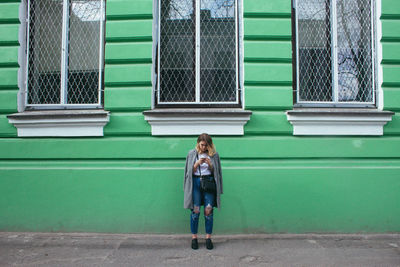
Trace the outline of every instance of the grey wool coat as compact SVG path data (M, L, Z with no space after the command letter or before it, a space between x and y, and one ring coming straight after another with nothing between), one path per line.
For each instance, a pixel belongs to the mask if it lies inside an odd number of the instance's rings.
M193 166L196 160L197 150L193 149L188 152L186 159L184 178L184 208L189 209L193 209L193 198L192 194L193 186ZM223 188L222 175L220 160L218 153L217 153L210 157L214 170L213 174L215 179L217 192L216 193L216 207L221 208L221 203L220 196L223 192Z

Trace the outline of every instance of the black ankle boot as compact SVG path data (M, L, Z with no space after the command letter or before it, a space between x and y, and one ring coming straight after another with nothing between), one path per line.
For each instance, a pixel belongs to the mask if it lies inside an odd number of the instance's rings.
M191 248L195 250L198 249L198 240L199 239L196 238L192 239L191 246Z
M206 241L206 247L208 250L212 250L213 248L213 244L211 239L209 238L207 238Z

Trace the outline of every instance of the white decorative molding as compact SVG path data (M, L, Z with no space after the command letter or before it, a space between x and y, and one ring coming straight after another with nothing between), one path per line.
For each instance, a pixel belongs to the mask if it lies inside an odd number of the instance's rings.
M157 109L145 111L143 113L147 122L151 125L152 135L198 135L202 133L207 133L211 135L244 135L244 126L250 118L252 112L241 109L226 109L222 108L220 109Z
M102 110L44 110L40 111L27 111L8 115L9 123L13 124L17 129L19 137L56 137L99 136L103 136L103 128L109 121L109 112Z
M393 112L387 111L382 111L374 109L338 109L328 108L324 109L310 108L308 109L295 109L286 112L288 121L293 125L293 135L354 135L371 136L383 135L383 126L388 122L392 120Z

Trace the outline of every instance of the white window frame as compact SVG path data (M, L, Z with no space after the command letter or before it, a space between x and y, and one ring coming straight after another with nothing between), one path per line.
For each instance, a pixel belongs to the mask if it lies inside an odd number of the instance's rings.
M382 45L380 40L382 39L382 23L380 19L381 9L381 0L374 0L372 6L375 10L372 22L375 30L373 44L375 45L374 54L375 66L374 70L375 88L375 105L367 108L361 105L334 105L330 102L324 105L313 104L303 105L294 104L294 109L286 111L287 119L293 126L293 135L306 136L354 136L382 136L384 125L391 120L394 113L390 111L384 111L383 93L382 84L383 75L382 58ZM296 7L296 0L293 0L293 7ZM298 40L297 35L297 27L296 30L296 41ZM298 73L296 76L298 80Z
M175 102L158 109L163 104L157 103L159 81L156 72L156 67L159 67L157 57L159 58L158 49L159 45L160 9L160 0L154 0L153 11L154 16L153 21L153 59L152 78L153 88L151 109L143 112L144 118L151 126L152 135L157 136L175 136L180 135L187 136L198 135L204 132L214 135L227 135L231 136L244 135L244 126L250 119L252 111L242 109L245 105L244 90L244 71L243 20L243 0L236 0L237 15L238 23L236 23L238 40L236 49L238 66L237 67L238 86L238 104L231 108L233 102L229 102L229 104L216 106L214 101L210 106L202 106L203 102L193 105L190 103L185 102L186 105L180 105Z
M157 67L158 73L153 72L153 84L156 84L153 94L156 97L152 99L155 100L157 105L167 105L171 106L176 105L194 105L192 106L201 105L237 105L244 106L243 99L244 90L243 77L243 25L242 0L235 0L235 39L236 48L235 46L236 54L236 100L228 102L221 101L205 102L200 102L200 72L201 68L200 57L201 44L200 39L200 14L201 10L200 5L200 0L196 0L195 13L196 19L195 26L196 24L195 35L195 84L195 102L160 102L160 68L161 63L160 56L161 50L159 45L161 36L161 0L154 0L156 14L155 18L157 22L155 26L156 32L156 42L154 42L155 47L154 48L157 52Z
M300 77L299 48L299 40L298 17L297 8L298 0L293 0L293 6L295 10L296 50L296 101L294 105L298 107L343 107L347 108L352 107L356 107L363 108L361 107L372 108L377 106L377 95L379 95L381 90L379 80L376 74L379 72L377 65L379 54L380 44L378 40L379 35L378 30L380 27L380 21L377 15L380 10L380 5L378 7L378 2L380 4L380 0L371 0L371 27L372 47L371 47L373 56L372 57L372 92L373 100L370 102L358 102L354 101L348 102L344 102L338 101L338 70L337 63L338 59L337 46L337 0L331 0L331 4L330 8L331 12L331 20L330 18L332 43L331 51L332 65L332 80L333 101L300 101Z
M28 29L29 21L27 11L28 13L29 0L23 0L20 5L19 16L21 23L19 31L19 41L20 45L18 59L20 66L18 73L18 84L19 88L18 99L18 113L7 115L9 123L15 126L17 130L18 137L70 137L93 136L104 136L103 128L109 121L110 113L103 110L101 105L46 105L48 104L37 105L33 108L40 108L40 110L32 110L26 111L27 86L28 56L27 58L29 32ZM104 50L102 51L100 61L103 67ZM101 36L104 42L104 31L102 31ZM102 19L104 25L104 16ZM102 29L105 29L103 24ZM104 86L100 83L99 85Z
M101 12L100 24L99 53L99 64L98 62L99 70L98 97L98 103L92 104L66 104L67 98L68 70L68 66L69 40L68 36L69 20L69 11L68 4L69 0L63 0L63 12L62 35L62 46L61 71L60 104L28 104L28 86L29 64L29 46L30 42L29 38L30 16L30 1L36 1L34 0L25 0L27 10L26 17L26 59L24 78L24 89L25 94L23 98L25 108L38 109L66 109L64 108L78 109L103 108L102 100L101 96L104 89L103 80L104 58L104 52L105 40L104 31L105 19L104 12ZM101 10L104 10L104 1L101 1Z

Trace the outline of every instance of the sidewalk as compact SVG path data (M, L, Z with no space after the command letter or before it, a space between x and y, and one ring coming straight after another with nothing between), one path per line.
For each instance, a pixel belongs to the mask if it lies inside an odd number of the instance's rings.
M206 250L203 239L199 239L200 243L200 249L195 251L190 248L190 235L158 235L124 234L62 233L16 233L0 232L0 266L169 266L400 266L400 234L364 235L321 235L313 234L295 235L283 234L261 235L222 235L213 237L215 248L210 251Z

